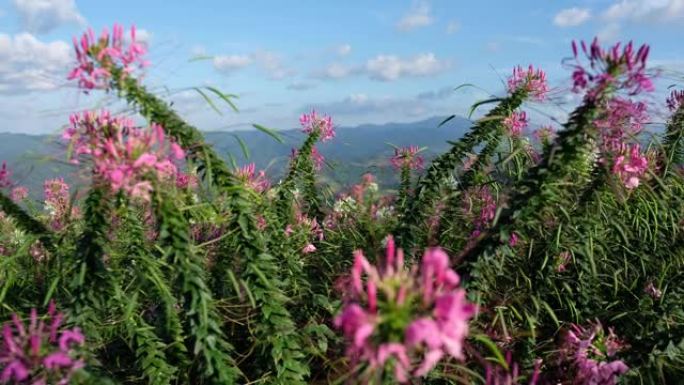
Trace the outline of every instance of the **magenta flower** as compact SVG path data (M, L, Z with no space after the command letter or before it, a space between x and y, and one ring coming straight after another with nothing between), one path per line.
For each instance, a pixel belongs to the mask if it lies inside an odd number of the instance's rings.
M84 346L85 338L78 328L70 329L60 329L64 319L64 315L56 311L55 304L51 301L48 311L48 315L44 319L39 318L35 309L31 309L29 324L25 325L15 313L12 317L12 322L5 325L2 330L2 344L0 348L0 383L5 384L29 383L34 384L47 384L48 380L52 381L59 380L51 383L67 384L74 373L84 366L84 362L75 351L75 347Z
M513 74L508 80L508 90L510 94L521 88L525 90L532 97L539 101L543 101L548 91L548 86L545 72L540 69L535 69L531 64L526 71L520 66L513 69Z
M514 233L511 233L509 240L509 246L511 247L515 247L518 243L519 239L517 233L513 232Z
M631 145L623 145L619 154L614 160L614 162L611 172L620 179L627 189L633 189L639 186L641 180L648 169L648 160L645 156L641 154L639 144L635 144Z
M309 254L314 252L317 250L316 247L312 244L307 244L302 250L303 253L305 254Z
M565 272L567 268L567 266L571 261L571 255L569 251L562 251L558 256L555 263L556 267L555 266L555 271L559 273Z
M154 123L147 129L136 127L131 119L112 117L106 110L100 113L88 112L71 115L70 125L63 134L63 138L69 141L72 148L71 161L78 164L80 156L87 155L93 159L95 176L108 183L113 192L123 191L133 198L149 201L154 183L175 182L178 168L174 162L184 159L184 151L177 143L166 137L163 127Z
M577 43L573 41L572 48L576 63L572 65L574 71L572 76L574 84L573 91L578 92L588 89L587 98L594 98L608 88L624 89L631 95L635 95L643 91L649 92L654 90L653 82L646 72L646 62L649 52L648 45L643 45L635 52L631 41L620 50L622 44L618 43L606 51L599 46L598 39L594 39L589 48L584 41L580 42L580 48L589 62L588 66L583 65L579 60Z
M667 99L666 102L668 109L672 112L677 111L684 103L684 90L673 90L670 95Z
M1 167L0 168L0 188L6 188L12 185L11 178L11 174L12 176L11 170L8 169L7 166L6 162L3 162Z
M13 201L18 203L24 201L28 196L28 188L24 186L18 186L14 188L13 188L10 193L10 197Z
M466 292L458 286L460 278L449 266L449 257L443 250L436 248L427 250L423 256L420 272L416 269L407 270L404 266L404 257L401 249L396 250L393 238L388 236L384 264L380 267L371 266L361 251L356 252L349 282L350 289L342 295L346 303L341 313L334 320L336 327L340 328L348 341L347 353L353 365L362 365L368 368L371 377L379 377L389 364L396 380L402 384L411 378L426 376L445 356L460 360L464 358L463 345L468 332L468 322L475 312L475 306L466 301ZM368 382L371 378L367 378L362 382Z
M635 102L631 100L619 97L614 97L609 100L601 117L600 117L593 122L601 131L604 149L608 151L614 151L620 148L624 141L635 136L642 131L643 127L649 120L649 116L647 112L647 105L642 102Z
M322 116L318 115L314 109L310 114L302 114L300 118L300 123L302 127L302 131L307 134L318 133L322 142L329 141L335 137L335 132L331 117L326 115Z
M466 215L472 218L473 225L474 229L471 235L471 239L477 238L489 225L495 219L497 208L497 204L488 187L484 186L473 191L472 189L466 192L464 199L464 205L463 210Z
M523 130L528 124L528 119L525 111L519 112L514 111L507 117L503 120L503 124L507 129L510 136L515 137L520 136Z
M50 226L56 231L60 231L70 219L79 215L78 207L71 207L69 191L69 187L62 178L44 180L44 202L46 210L49 212L50 218Z
M132 26L130 32L130 39L125 39L122 25L114 24L111 37L108 30L104 29L97 41L91 28L83 34L80 40L73 39L77 62L77 66L71 70L68 76L69 80L78 79L78 86L87 92L93 89L108 89L111 78L112 67L116 66L122 68L122 76L126 76L133 72L136 68L141 69L149 65L143 58L147 48L136 40L136 28Z
M411 145L410 147L395 148L394 156L390 160L391 164L397 169L402 169L405 167L411 170L418 170L423 168L424 161L423 157L418 155L420 149L416 146Z
M261 193L265 191L269 188L270 184L267 178L266 179L265 171L261 170L257 173L255 173L255 163L249 163L236 171L236 176L243 181L244 184L248 187L259 193Z
M606 336L601 325L598 323L586 329L574 324L568 332L560 350L560 361L570 366L572 372L563 374L574 375L573 385L591 385L595 384L608 385L616 385L620 376L630 370L622 360L609 361L614 355L624 347L624 343L617 338L611 329Z

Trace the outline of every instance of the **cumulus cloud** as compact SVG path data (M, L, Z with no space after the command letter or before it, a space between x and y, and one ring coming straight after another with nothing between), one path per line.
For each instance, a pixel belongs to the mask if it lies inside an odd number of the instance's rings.
M615 22L623 20L628 20L636 22L650 22L654 23L669 22L684 18L684 0L619 0L604 11L603 16L604 19Z
M451 65L450 61L437 58L433 53L424 53L409 57L402 57L390 54L381 54L367 60L363 63L350 65L339 63L333 63L321 69L312 71L311 77L321 79L340 79L355 75L363 75L367 76L371 79L381 81L394 81L401 78L412 77L424 77L437 75L449 69Z
M64 24L68 24L72 23L81 25L85 25L85 18L79 13L74 0L13 0L13 4L19 14L22 25L24 29L32 33L46 33Z
M554 16L553 22L556 26L563 27L572 27L580 25L588 21L591 17L591 13L589 9L583 8L574 7L562 10Z
M351 52L352 48L350 44L342 44L336 48L336 53L340 56L345 56L349 54Z
M352 66L345 65L340 63L333 63L322 69L317 70L313 72L313 77L323 79L339 79L347 77L353 74L358 73L358 69Z
M280 56L273 52L260 50L249 54L218 55L214 57L212 61L214 68L223 73L229 74L250 66L256 65L268 74L269 78L276 80L280 80L295 74L295 71L287 67L283 64Z
M433 23L433 18L431 14L430 6L426 3L422 2L417 4L413 7L400 19L396 25L397 29L404 31L409 31L430 25Z
M379 55L367 61L365 66L365 70L373 80L390 81L396 80L402 77L410 77L429 76L438 74L449 68L449 63L445 61L437 59L433 53L425 53L413 57L404 59L394 55Z
M213 57L213 64L216 69L222 72L232 72L245 67L249 66L252 62L252 58L247 55L221 55Z
M375 115L380 114L386 116L390 115L395 117L402 116L412 117L420 114L426 110L426 106L420 101L409 98L381 97L371 97L364 93L352 94L341 100L325 104L318 107L335 116L344 116Z
M34 91L42 91L54 89L63 84L67 72L72 61L72 46L63 41L42 42L30 33L22 33L15 35L0 34L0 93L22 93Z
M621 28L619 24L615 22L611 22L606 25L599 30L597 34L598 39L603 42L607 42L609 43L618 40L621 30Z

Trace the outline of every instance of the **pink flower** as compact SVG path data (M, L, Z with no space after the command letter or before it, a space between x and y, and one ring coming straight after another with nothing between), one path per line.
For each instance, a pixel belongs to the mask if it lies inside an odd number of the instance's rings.
M320 153L316 147L312 148L311 156L315 169L320 171L322 169L324 165L325 159L321 153Z
M519 113L514 111L507 117L503 120L503 124L508 130L509 136L520 136L523 130L528 124L528 119L525 111Z
M149 65L143 58L147 48L136 40L136 28L132 26L130 32L130 39L124 39L122 25L114 24L111 38L108 30L105 28L97 41L91 28L81 36L81 40L73 39L74 48L78 65L72 69L68 76L69 80L78 79L78 85L86 92L93 89L108 89L112 70L116 66L122 69L122 76L128 76L136 68L141 69Z
M428 249L423 256L420 271L415 268L408 270L404 267L403 251L396 249L392 236L388 237L384 264L378 263L381 269L371 265L360 250L356 252L350 277L352 292L343 296L346 303L341 314L335 320L335 326L341 328L349 344L347 352L353 364L365 362L373 372L383 372L390 357L395 379L402 384L412 377L422 377L432 370L443 357L448 356L463 360L463 345L468 332L468 322L475 312L475 306L467 302L464 290L458 287L460 278L449 266L449 257L441 248Z
M312 110L312 112L308 114L302 114L300 118L300 123L302 127L302 131L307 134L318 133L322 142L329 141L335 137L335 132L331 117L326 115L322 116L318 116L315 110Z
M412 170L418 170L423 168L424 160L422 156L417 155L420 150L417 146L410 145L409 147L395 148L394 156L390 160L391 164L397 169L402 169L405 167Z
M521 88L526 90L529 95L539 101L544 101L548 88L545 72L540 69L534 69L531 64L526 71L520 66L513 69L513 74L508 80L508 90L510 94Z
M315 252L317 250L315 246L312 244L307 244L302 250L303 253L307 254Z
M249 163L236 171L236 176L242 180L245 185L257 192L261 193L267 190L271 186L267 178L266 179L265 171L261 170L257 173L255 173L255 163Z
M4 326L2 332L2 341L0 347L0 383L16 383L47 384L49 379L50 383L67 384L75 371L83 366L84 362L73 348L77 346L82 346L85 342L85 338L77 328L69 330L59 330L64 316L57 311L54 302L50 302L47 317L43 319L39 318L35 309L31 309L28 326L24 324L17 314L12 315L12 323Z
M652 281L648 283L648 285L644 288L644 292L650 296L655 300L659 300L662 295L662 291L657 288Z
M69 186L64 182L63 178L57 178L55 179L49 179L44 182L44 203L46 208L49 212L51 220L50 225L53 229L57 231L61 230L68 221L77 214L76 208L71 206L69 191Z
M70 125L63 134L63 138L70 141L73 152L70 159L77 164L82 156L90 156L94 164L94 174L101 180L108 183L113 192L123 191L132 197L148 201L153 187L153 183L175 182L178 169L174 162L182 161L184 153L174 141L167 138L163 128L159 125L154 123L147 129L136 127L131 119L112 117L108 111L96 112L85 112L81 114L73 114L70 118Z
M10 196L13 201L18 203L23 201L24 200L28 197L28 188L27 188L23 186L20 186L13 188L10 193Z
M684 90L673 90L670 95L667 99L666 102L668 109L672 112L677 111L684 103Z
M556 272L560 273L566 271L567 265L571 260L571 257L570 252L566 251L562 251L557 258L556 263L556 269L555 267Z
M589 48L584 41L580 43L582 51L589 62L588 66L583 65L579 60L577 43L573 41L572 46L576 64L572 65L574 70L572 75L574 83L573 91L578 92L588 89L586 97L594 98L608 88L613 87L626 90L631 96L644 91L649 92L655 90L652 81L646 74L646 62L649 52L648 45L643 45L635 52L631 41L620 50L622 44L618 43L606 51L599 46L598 39L595 38Z
M0 188L6 188L10 186L11 186L12 182L11 181L11 170L8 169L7 166L6 162L3 162L1 167L0 168Z
M514 247L517 245L518 241L518 237L517 233L513 232L514 233L511 233L509 240L509 245L510 247Z
M639 144L628 145L622 145L620 154L615 158L612 170L613 173L620 178L627 189L633 189L639 186L640 180L648 169L648 159L640 153L640 148Z

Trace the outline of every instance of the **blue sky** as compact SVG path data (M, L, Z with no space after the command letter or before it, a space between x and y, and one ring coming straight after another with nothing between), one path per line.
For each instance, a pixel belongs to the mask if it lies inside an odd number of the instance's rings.
M571 39L589 39L597 35L607 43L630 40L652 44L652 63L672 69L684 61L684 48L679 37L684 36L684 0L501 0L479 1L427 0L423 1L375 0L318 1L310 0L197 1L145 0L89 1L57 0L0 0L0 131L32 133L56 132L66 121L70 111L107 105L117 112L125 107L112 102L113 96L98 92L85 96L64 80L72 62L71 39L89 25L97 31L115 22L137 25L148 44L151 63L143 83L177 105L186 118L206 130L241 130L256 122L276 128L295 127L299 113L313 107L332 115L339 125L413 121L437 115L463 113L486 92L472 89L452 91L459 84L472 83L493 94L502 92L502 80L514 65L534 64L547 70L552 85L559 93L568 87L568 71L561 66L561 59L569 55ZM212 85L226 92L240 95L237 114L226 109L223 115L215 114L190 87ZM561 113L543 106L552 115ZM189 60L201 54L205 60Z

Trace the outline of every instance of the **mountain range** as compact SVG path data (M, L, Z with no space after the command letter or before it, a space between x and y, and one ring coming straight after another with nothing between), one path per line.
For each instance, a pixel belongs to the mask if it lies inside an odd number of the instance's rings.
M380 183L389 187L397 183L396 173L391 168L389 160L394 151L393 146L400 147L414 145L424 148L421 154L428 160L450 148L447 141L459 139L470 128L471 122L459 116L439 127L444 117L435 117L424 120L408 123L390 123L379 125L362 125L351 127L337 127L336 136L332 141L317 145L327 160L323 173L324 180L335 189L356 182L363 173L371 172L377 176ZM63 176L72 183L77 181L76 168L65 162L66 147L58 136L0 133L0 163L5 160L14 172L14 180L30 189L33 197L40 198L42 181L48 178ZM271 180L276 180L282 176L287 166L292 149L300 146L304 139L304 134L295 129L277 131L277 135L281 137L282 143L262 131L204 132L206 142L212 144L218 153L227 160L239 165L254 161L258 169L265 169Z

